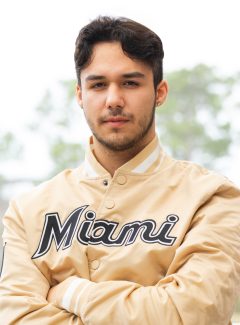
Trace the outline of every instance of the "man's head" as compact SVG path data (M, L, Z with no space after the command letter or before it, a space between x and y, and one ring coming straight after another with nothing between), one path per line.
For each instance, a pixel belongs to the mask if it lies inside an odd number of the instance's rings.
M99 17L84 27L80 32L77 38L74 59L75 57L75 65L79 86L81 82L80 77L82 69L86 67L90 63L94 46L98 43L103 42L119 42L121 45L124 53L132 59L136 59L143 62L151 67L153 73L154 87L156 88L159 82L162 80L163 76L162 62L164 55L161 39L152 31L142 24L126 18L121 18Z
M78 102L83 109L85 116L94 136L95 152L97 148L103 147L115 152L131 150L137 152L147 145L153 138L155 134L155 107L163 103L167 94L167 83L162 78L162 63L163 53L161 41L158 36L144 26L125 18L117 19L102 17L92 22L81 30L76 42L75 58L78 81L76 92Z

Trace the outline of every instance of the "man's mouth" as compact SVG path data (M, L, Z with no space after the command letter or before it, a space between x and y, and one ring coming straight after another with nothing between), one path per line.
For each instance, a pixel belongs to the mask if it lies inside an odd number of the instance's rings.
M129 119L128 119L124 117L119 116L117 117L110 117L104 120L103 123L104 123L112 127L119 127L124 126L128 121L129 123Z

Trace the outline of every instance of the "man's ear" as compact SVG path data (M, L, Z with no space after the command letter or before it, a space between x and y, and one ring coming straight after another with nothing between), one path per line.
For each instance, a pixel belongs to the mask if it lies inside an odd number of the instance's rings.
M81 88L79 84L77 84L76 87L76 95L77 101L81 108L83 108L82 97L82 93Z
M163 80L161 80L157 86L156 93L156 106L159 106L163 104L167 96L168 92L168 85L167 81Z

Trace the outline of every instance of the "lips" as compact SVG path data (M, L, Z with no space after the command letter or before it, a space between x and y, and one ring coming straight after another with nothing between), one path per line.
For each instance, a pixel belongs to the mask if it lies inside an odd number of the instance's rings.
M114 127L119 127L125 125L128 121L129 123L129 119L128 119L124 117L112 117L105 119L103 122L108 125Z

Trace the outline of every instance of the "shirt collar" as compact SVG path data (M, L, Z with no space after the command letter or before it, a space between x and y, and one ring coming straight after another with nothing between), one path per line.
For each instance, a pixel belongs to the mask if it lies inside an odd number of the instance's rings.
M158 137L156 135L153 140L141 151L134 157L126 163L119 168L118 171L137 174L142 174L154 172L158 168L164 155L163 151L159 143ZM90 178L94 178L103 177L109 175L108 171L98 162L94 155L93 150L93 142L92 137L90 137L88 147L86 153L83 168L84 166L85 175Z

